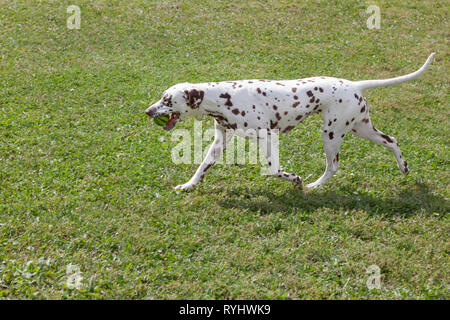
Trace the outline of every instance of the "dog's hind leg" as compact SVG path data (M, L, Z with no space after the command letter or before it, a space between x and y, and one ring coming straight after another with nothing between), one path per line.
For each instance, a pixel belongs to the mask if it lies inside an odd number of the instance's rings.
M403 159L401 151L395 138L387 135L382 132L378 130L373 126L369 117L367 116L366 118L358 122L353 126L352 133L356 136L376 143L384 146L390 150L394 155L397 161L400 171L405 175L409 174L409 170L407 166L407 162Z
M220 157L230 141L233 135L215 122L215 136L214 141L211 145L206 156L203 161L200 165L191 179L185 184L179 185L174 188L176 190L189 190L194 188L198 183L202 181L206 173L209 169Z
M323 175L319 179L312 183L306 185L305 188L306 190L318 187L328 181L335 173L339 167L339 151L343 138L344 134L331 131L328 131L323 133L322 137L324 149L326 157L326 169Z

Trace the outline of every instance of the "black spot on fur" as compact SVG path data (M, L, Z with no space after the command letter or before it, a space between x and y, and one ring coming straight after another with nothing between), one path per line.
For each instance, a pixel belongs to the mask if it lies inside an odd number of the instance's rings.
M387 142L392 143L393 143L393 140L388 135L382 134L381 137L383 137Z
M226 106L231 106L233 105L231 101L231 97L230 94L227 93L223 94L222 94L218 97L223 98L228 100L225 103Z
M272 122L272 120L270 120L270 129L275 129L278 123L279 122Z
M287 126L283 131L283 133L287 133L288 132L294 128L294 126Z
M170 96L164 96L163 99L162 103L165 105L169 106L167 107L171 107L173 106L172 101L172 95L168 95Z
M339 153L337 153L334 159L335 162L337 163L339 160Z
M185 93L184 97L188 106L193 109L197 109L200 105L203 100L204 96L204 91L195 89L190 89L192 90L185 90L184 93Z

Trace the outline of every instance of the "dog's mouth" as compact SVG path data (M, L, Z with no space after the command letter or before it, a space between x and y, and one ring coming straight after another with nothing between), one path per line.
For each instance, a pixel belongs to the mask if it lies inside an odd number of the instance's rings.
M173 112L175 113L171 113L167 124L162 128L167 131L170 130L175 127L175 126L179 120L180 114L181 113Z

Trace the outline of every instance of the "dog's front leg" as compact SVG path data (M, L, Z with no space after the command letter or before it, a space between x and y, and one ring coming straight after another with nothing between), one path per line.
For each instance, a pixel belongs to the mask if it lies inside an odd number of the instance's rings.
M211 145L205 158L191 179L186 183L175 187L175 190L189 190L194 188L198 183L202 181L206 173L209 169L220 157L231 139L233 135L231 132L226 132L225 128L222 127L215 122L215 137L214 141Z
M302 178L295 174L286 172L282 170L280 166L278 157L279 155L277 143L273 143L274 139L278 140L277 132L276 134L273 130L266 138L262 140L262 151L266 158L267 162L269 166L269 171L271 175L294 183L299 186L302 186Z

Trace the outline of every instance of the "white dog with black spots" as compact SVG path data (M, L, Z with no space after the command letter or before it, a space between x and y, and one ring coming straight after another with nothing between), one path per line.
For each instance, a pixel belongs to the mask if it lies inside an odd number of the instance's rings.
M190 190L202 181L207 171L221 156L232 136L226 131L247 132L256 133L258 139L262 131L269 141L273 135L287 133L313 113L322 113L324 120L322 139L326 157L326 169L323 175L314 182L306 185L306 190L320 186L330 179L339 168L339 150L344 137L349 133L385 146L394 154L401 172L406 175L409 171L406 162L403 158L396 139L383 133L375 128L369 117L369 105L363 94L367 89L398 84L417 78L425 71L433 59L433 52L422 67L414 73L390 79L378 80L352 81L330 77L316 77L293 80L245 80L201 83L197 84L183 83L175 85L166 90L160 100L144 111L151 117L170 115L169 121L163 129L170 130L178 123L189 116L209 115L215 118L215 138L205 158L191 179L184 184L176 186L174 190ZM302 179L295 174L284 172L276 161L272 161L270 147L266 153L267 162L273 175L302 186Z

